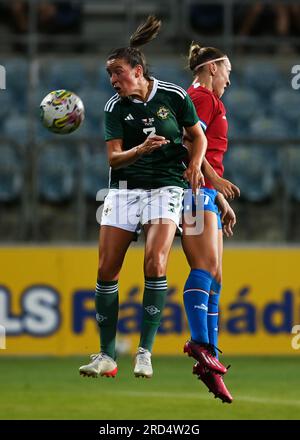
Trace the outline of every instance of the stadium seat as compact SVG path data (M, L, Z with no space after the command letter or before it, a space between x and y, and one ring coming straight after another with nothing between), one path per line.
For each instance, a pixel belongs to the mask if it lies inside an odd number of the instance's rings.
M16 96L19 95L20 97L26 95L26 91L28 90L28 63L25 59L17 58L7 59L4 64L6 69L6 86L7 90L12 91Z
M231 93L232 90L238 87L242 87L242 79L243 77L241 72L235 68L234 69L230 74L230 80L231 86L230 84L230 89L225 92L224 97L228 96L226 95L230 93Z
M226 174L241 190L241 197L250 202L261 202L272 197L276 182L277 157L276 150L263 146L256 145L252 146L236 145L226 153L224 162Z
M60 203L70 201L75 194L75 182L76 160L77 153L75 148L71 151L62 145L56 143L55 145L51 145L41 150L38 159L38 171L37 175L38 187L37 189L39 198L50 203Z
M35 94L34 96L35 100L35 104L37 108L45 97L51 90L44 83L40 82L38 87L35 90Z
M78 129L72 133L68 135L68 139L73 140L88 139L91 137L101 138L99 137L102 136L102 127L101 120L95 121L86 118Z
M248 90L244 88L234 88L236 89L229 90L227 94L224 95L224 103L226 107L227 111L233 118L237 120L245 123L252 119L256 115L260 115L262 110L262 104L260 100L258 95L253 91Z
M246 122L239 121L235 118L234 118L229 114L227 112L228 132L228 136L229 140L234 139L240 139L246 137L248 133L249 129L248 123Z
M299 92L291 89L292 88L281 88L273 92L271 103L271 110L273 114L288 121L288 122L292 123L299 122L300 118Z
M93 120L90 126L90 132L89 137L92 136L102 140L104 139L104 123L103 119L99 119L97 120Z
M6 118L3 124L3 131L4 135L23 145L27 142L28 138L28 116L17 113L10 113Z
M84 64L80 62L72 60L64 61L58 61L56 60L51 63L48 63L46 68L42 68L42 84L46 90L47 88L49 92L58 89L66 89L78 93L79 89L85 86L88 81L88 76Z
M165 65L161 64L153 67L153 69L150 68L150 73L159 80L169 82L176 84L185 89L187 89L191 84L193 80L192 75L189 71L184 70L184 65L181 66L176 64L171 64L169 63Z
M87 198L91 200L96 200L96 195L98 190L103 189L108 187L109 179L109 169L107 155L104 149L100 151L91 151L90 149L86 148L84 152L84 162L83 167L84 171L83 176L84 193Z
M243 69L244 73L243 82L246 87L250 90L265 96L271 93L283 84L283 78L280 70L277 64L273 63L269 60L265 61L252 61L246 64Z
M93 120L90 122L99 122L103 114L104 107L109 98L114 94L112 88L110 93L107 91L100 90L96 90L92 88L85 87L85 88L79 90L78 93L84 104L85 108L85 115L87 120Z
M1 96L0 115L0 122L2 123L5 117L7 117L14 101L13 102L14 99L10 91L9 90L5 90L5 93L1 92Z
M14 110L21 113L25 112L27 108L28 92L28 62L24 59L13 58L8 60L2 61L6 69L6 90L5 95L9 94L12 96L14 104ZM2 98L6 99L3 94L1 101L2 103Z
M16 149L12 146L4 145L0 145L0 203L9 203L14 202L20 198L23 187L24 173L24 167L21 158Z
M300 145L290 145L283 148L280 154L281 164L282 178L286 192L290 199L300 202Z
M250 122L250 134L255 138L268 139L277 140L286 139L291 137L291 132L288 125L282 118L262 116L263 117L257 117Z
M35 123L37 139L39 141L44 141L48 140L50 141L54 141L56 140L58 135L49 131L47 128L42 125L41 121L37 120L36 119Z
M98 68L96 72L95 84L96 88L99 88L104 93L106 93L111 96L114 94L114 89L112 88L108 74L104 65L101 63Z

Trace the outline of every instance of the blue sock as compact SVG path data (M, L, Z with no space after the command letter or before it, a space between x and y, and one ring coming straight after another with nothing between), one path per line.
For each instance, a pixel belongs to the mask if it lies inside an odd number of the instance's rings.
M200 269L192 269L186 282L184 289L184 304L190 330L192 340L199 343L209 343L208 329L207 324L207 317L209 294L212 281L212 276L208 271Z
M221 288L221 284L220 284L213 278L211 285L209 298L208 303L207 323L208 329L209 343L217 347L218 341L218 334L219 302ZM216 349L216 355L218 358L218 353Z

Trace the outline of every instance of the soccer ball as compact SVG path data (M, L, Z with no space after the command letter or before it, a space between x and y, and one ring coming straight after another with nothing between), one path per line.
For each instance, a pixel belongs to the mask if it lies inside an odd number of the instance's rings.
M66 134L71 133L79 127L84 119L84 106L82 101L75 93L65 90L57 90L49 93L42 101L40 105L40 114L43 125L52 132L60 134Z

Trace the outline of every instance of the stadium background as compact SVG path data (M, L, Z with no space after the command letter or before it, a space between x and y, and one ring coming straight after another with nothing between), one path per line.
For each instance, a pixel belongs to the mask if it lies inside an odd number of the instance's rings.
M229 54L233 67L231 86L224 98L227 109L230 145L225 161L226 173L241 189L242 197L233 203L238 219L234 237L225 241L220 346L234 367L228 376L228 383L237 402L235 408L218 410L218 418L298 418L299 398L297 394L300 345L298 335L300 322L299 275L300 139L299 72L300 30L297 26L298 1L275 2L279 9L267 1L134 1L33 1L23 10L18 1L1 1L0 38L1 67L0 114L0 379L3 398L0 407L0 418L216 418L215 404L190 374L191 363L182 356L182 344L188 336L181 291L188 270L178 240L174 243L168 271L169 293L164 316L154 349L155 375L151 383L137 385L131 377L131 357L137 347L143 283L142 265L143 239L129 251L122 273L118 349L124 374L119 384L85 383L77 374L77 367L99 346L93 307L93 291L96 278L97 252L96 191L107 186L107 163L103 138L102 112L105 102L112 95L104 66L105 57L111 48L126 45L127 37L141 20L153 12L164 20L160 37L145 48L151 71L160 78L187 87L190 81L185 58L190 40L219 47ZM39 103L48 92L60 88L71 89L81 97L86 107L86 120L77 132L62 138L45 130L39 122ZM97 389L106 395L106 405L84 410L74 403L73 396L78 394L84 403L86 389L97 400ZM247 28L247 18L258 4L262 8L252 29ZM165 409L158 413L155 406L165 398ZM148 405L140 404L138 397L148 395ZM185 402L185 411L174 402L181 397ZM123 409L117 417L114 410L117 400ZM64 410L54 409L57 401L63 403ZM40 397L44 403L43 409L36 402ZM61 390L54 396L52 386ZM287 25L279 26L280 18Z

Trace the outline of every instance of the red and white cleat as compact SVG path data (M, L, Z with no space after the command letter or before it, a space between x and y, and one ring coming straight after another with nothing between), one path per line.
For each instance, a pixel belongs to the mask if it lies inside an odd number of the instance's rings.
M90 356L92 362L86 365L80 366L79 371L80 375L90 377L96 378L100 376L112 377L114 378L118 372L118 368L116 362L112 358L107 355L103 353L95 354Z
M193 374L196 374L201 381L206 385L210 392L214 394L215 398L220 398L223 403L232 403L233 399L223 380L222 375L208 369L202 366L197 362L193 368Z
M207 344L199 344L194 342L190 340L185 343L184 348L184 352L191 356L201 364L201 366L205 367L210 370L220 374L224 374L227 372L227 368L216 358L215 353L211 345Z

